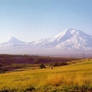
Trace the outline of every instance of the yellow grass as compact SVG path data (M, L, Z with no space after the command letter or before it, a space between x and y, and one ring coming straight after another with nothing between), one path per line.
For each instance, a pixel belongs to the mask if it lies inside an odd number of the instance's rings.
M69 86L76 85L82 87L80 86L86 85L91 87L92 83L92 60L81 60L84 62L81 62L65 66L59 67L57 67L51 70L50 68L44 69L35 69L37 70L25 69L24 71L20 71L10 72L4 74L0 74L0 90L5 90L5 89L9 90L11 90L10 91L8 92L12 92L14 91L11 91L12 90L16 90L14 92L20 92L25 92L26 89L33 87L36 89L43 87L52 86L53 86L53 88L57 86L58 87L63 87L65 85ZM41 91L42 90L38 91L41 92Z

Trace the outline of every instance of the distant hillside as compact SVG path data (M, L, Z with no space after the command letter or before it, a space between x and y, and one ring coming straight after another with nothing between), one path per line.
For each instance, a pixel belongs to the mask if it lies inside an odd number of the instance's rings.
M71 62L71 61L75 59L73 58L68 58L54 57L50 57L40 56L36 56L22 55L0 55L0 66L1 72L4 71L9 71L22 68L27 67L31 65L31 66L35 66L33 65L39 66L39 64L49 64L47 65L58 63L55 65L61 65L61 63L66 62Z
M57 62L65 62L73 60L75 58L69 58L55 57L49 57L41 56L37 56L23 55L6 55L2 54L4 55L0 55L0 63L5 64L12 64L16 63L17 64L39 64L44 63L45 64Z

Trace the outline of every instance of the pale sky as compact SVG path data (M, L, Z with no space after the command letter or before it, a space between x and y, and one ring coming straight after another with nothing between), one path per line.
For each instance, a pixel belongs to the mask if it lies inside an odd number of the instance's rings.
M64 29L68 28L72 28L79 29L87 33L92 35L92 0L0 0L0 43L7 41L9 41L7 40L13 36L14 36L19 39L25 41L30 42L28 41L38 40L38 39L51 37L56 35L59 33L64 31Z

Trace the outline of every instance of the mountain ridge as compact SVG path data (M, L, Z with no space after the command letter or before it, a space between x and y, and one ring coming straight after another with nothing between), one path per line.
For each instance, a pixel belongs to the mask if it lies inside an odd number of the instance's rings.
M66 52L66 50L70 50L71 51L76 50L77 53L77 51L81 52L82 50L82 52L86 50L92 50L92 36L85 33L80 30L77 30L72 28L70 29L64 30L66 31L62 33L62 32L57 35L53 37L40 40L36 41L29 42L25 42L17 39L18 38L12 37L8 42L0 44L0 53L4 51L5 54L7 50L7 54L9 52L14 52L18 53L16 52L22 53L35 54L50 53L48 52L53 53L51 54L58 52L56 53L61 53L60 51L62 51L62 53L67 53Z

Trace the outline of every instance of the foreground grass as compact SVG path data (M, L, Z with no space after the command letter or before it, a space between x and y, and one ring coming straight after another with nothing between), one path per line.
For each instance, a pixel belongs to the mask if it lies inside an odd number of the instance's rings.
M91 59L89 60L82 60L82 62L77 63L65 66L60 67L56 67L53 69L48 69L50 68L44 69L39 69L33 70L29 68L30 69L26 69L23 71L8 72L4 74L0 74L0 92L92 92L92 61Z

